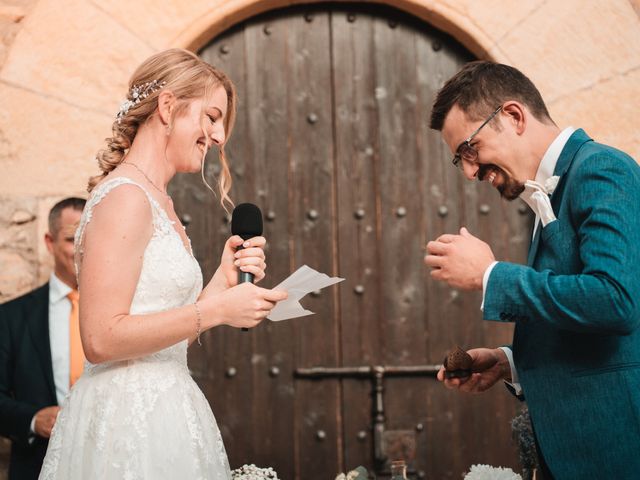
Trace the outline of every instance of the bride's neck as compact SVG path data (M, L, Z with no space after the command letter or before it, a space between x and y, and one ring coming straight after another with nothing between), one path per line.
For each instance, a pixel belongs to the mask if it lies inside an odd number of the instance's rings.
M165 129L154 128L153 125L145 124L140 127L126 156L123 162L136 165L156 186L166 191L167 186L171 179L175 174L175 167L166 159L166 151L167 137L165 133Z

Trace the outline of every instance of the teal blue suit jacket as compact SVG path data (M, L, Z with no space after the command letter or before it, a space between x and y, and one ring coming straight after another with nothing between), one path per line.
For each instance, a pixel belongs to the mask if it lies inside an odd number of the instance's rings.
M575 479L640 479L640 166L625 153L593 141L581 129L570 137L559 158L554 173L561 178L550 200L557 219L538 231L530 247L527 266L501 262L491 271L485 294L484 319L515 322L513 347L514 361L527 402L539 445L556 480Z

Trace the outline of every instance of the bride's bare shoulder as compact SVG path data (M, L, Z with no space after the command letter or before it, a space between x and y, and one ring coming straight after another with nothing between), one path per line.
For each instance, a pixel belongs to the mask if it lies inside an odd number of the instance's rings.
M95 188L96 202L90 202L92 210L90 216L91 220L87 225L87 235L90 230L107 230L115 235L124 231L135 231L141 233L146 231L151 232L152 226L152 209L151 202L147 193L141 186L126 177L111 177L100 182Z

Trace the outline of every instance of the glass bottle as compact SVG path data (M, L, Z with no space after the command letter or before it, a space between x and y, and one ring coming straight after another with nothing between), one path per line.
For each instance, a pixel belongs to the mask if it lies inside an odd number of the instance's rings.
M407 480L407 466L404 460L396 460L391 462L391 480Z

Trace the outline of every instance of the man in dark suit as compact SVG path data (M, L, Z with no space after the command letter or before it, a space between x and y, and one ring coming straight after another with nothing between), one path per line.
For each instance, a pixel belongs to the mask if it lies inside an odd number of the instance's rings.
M447 387L475 393L488 389L499 380L507 380L526 398L545 478L587 480L622 480L640 478L640 274L640 214L640 167L628 154L593 141L583 130L571 128L560 130L550 117L541 95L531 81L515 68L490 62L471 62L447 82L436 96L430 126L440 132L454 155L453 162L469 180L489 181L507 200L522 198L537 215L527 265L496 261L490 247L463 228L458 235L445 234L427 245L426 264L432 268L432 276L456 288L483 291L483 319L516 323L512 348L476 349L468 351L473 358L472 375L465 380L444 378L444 370L438 374Z
M70 349L75 340L73 321L77 318L77 302L75 312L71 299L77 290L73 253L74 234L86 200L78 198L68 198L57 203L51 210L49 216L49 230L45 237L45 243L54 260L54 270L47 284L0 306L0 434L9 438L12 442L9 475L9 480L24 480L37 479L59 408L72 383L72 360L77 366L79 361L71 355Z

